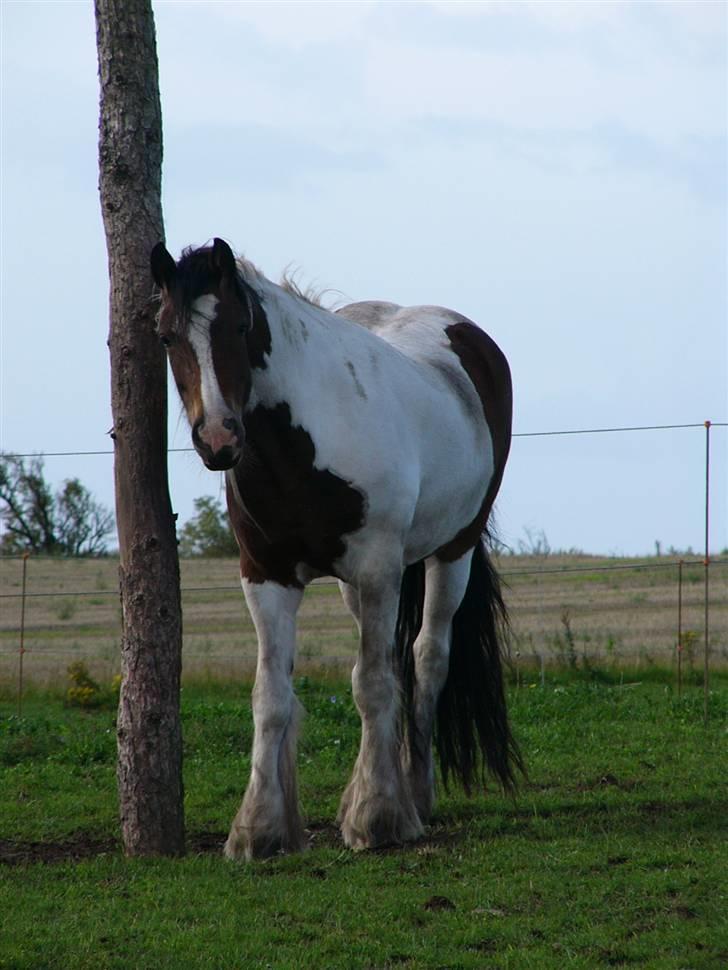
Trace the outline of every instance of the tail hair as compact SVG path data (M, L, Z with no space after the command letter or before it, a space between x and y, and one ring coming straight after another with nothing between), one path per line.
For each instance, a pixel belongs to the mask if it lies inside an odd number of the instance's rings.
M499 578L482 540L474 549L468 585L462 602L453 619L448 675L438 702L434 739L445 790L453 777L470 795L475 785L484 786L488 774L493 775L507 792L515 791L517 774L526 774L523 760L509 724L504 684L504 659L502 654L508 631L507 611L502 596ZM409 743L417 743L417 733L413 722L416 679L413 646L422 624L425 573L424 562L409 566L404 573L396 633L396 647L403 698L403 730Z

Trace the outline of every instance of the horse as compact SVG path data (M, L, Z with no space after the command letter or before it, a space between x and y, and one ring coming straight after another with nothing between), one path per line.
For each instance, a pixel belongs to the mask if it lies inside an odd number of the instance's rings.
M224 472L229 517L240 550L240 580L257 635L258 655L252 698L254 733L250 779L223 850L228 859L252 859L302 850L308 843L297 792L296 747L301 708L293 689L297 612L306 586L316 578L334 576L359 630L358 654L352 672L353 698L361 718L361 746L337 816L344 844L355 850L407 843L421 838L435 803L435 749L445 787L454 778L469 793L490 774L511 791L523 766L506 710L503 662L505 607L485 538L510 448L512 412L511 374L504 354L483 330L459 313L436 306L403 307L389 302L356 302L331 312L289 282L275 285L218 237L212 245L185 249L177 263L161 242L151 251L151 273L159 292L157 329L190 424L193 445L207 469Z

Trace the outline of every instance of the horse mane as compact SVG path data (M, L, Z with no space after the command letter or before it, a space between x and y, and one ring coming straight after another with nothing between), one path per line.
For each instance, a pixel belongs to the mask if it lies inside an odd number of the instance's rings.
M177 275L178 289L176 295L179 309L183 311L191 306L195 299L209 291L213 276L209 258L211 251L211 246L194 247L190 246L183 250L177 265ZM316 308L334 310L336 301L330 306L324 302L324 296L329 293L338 294L338 291L301 284L297 278L297 269L288 268L283 272L278 286L287 293ZM235 258L238 271L238 280L242 289L252 289L259 300L264 299L260 284L268 281L264 273L253 263L245 257L239 256Z
M178 313L183 317L197 298L209 292L215 280L215 273L211 266L210 259L212 247L208 246L197 247L189 246L183 250L177 263L176 284L173 297ZM237 258L236 263L238 268L237 281L242 299L253 290L256 298L260 301L260 295L253 283L263 278L263 274L248 260Z
M323 304L323 296L329 291L326 289L319 289L310 284L304 287L299 282L296 277L297 271L287 268L282 275L279 285L284 291L302 300L310 305L319 308L330 309Z

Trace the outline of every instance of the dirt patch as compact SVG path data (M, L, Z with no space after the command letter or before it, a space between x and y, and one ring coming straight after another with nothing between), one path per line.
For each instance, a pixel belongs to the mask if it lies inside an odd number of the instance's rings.
M40 863L48 864L79 861L85 859L107 854L116 854L121 850L117 840L108 838L104 839L92 838L81 833L59 842L0 840L0 865L24 865Z
M629 792L635 789L639 783L633 779L619 779L611 773L607 773L593 780L586 781L576 784L575 789L580 792L589 792L612 787Z
M207 854L217 854L222 855L223 848L227 837L228 832L219 832L204 831L200 832L187 833L186 845L188 854L194 854L198 855Z
M428 911L452 911L456 908L454 902L447 897L440 895L435 895L431 897L424 903L423 908Z
M123 851L120 841L114 838L94 838L81 832L64 840L55 842L29 841L0 839L0 864L9 866L39 864L55 864L67 862L76 862L103 855L121 855ZM199 854L221 854L227 833L203 831L189 833L186 842L187 853L192 855Z

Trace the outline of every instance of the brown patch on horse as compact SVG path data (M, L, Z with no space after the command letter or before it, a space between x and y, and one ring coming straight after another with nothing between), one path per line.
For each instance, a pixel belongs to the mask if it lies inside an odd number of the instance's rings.
M292 425L289 404L281 403L272 408L259 405L244 417L246 444L241 461L227 476L227 502L232 525L241 550L241 575L252 582L274 581L285 586L302 586L296 574L296 565L303 563L322 573L331 573L335 563L346 551L345 536L359 529L364 523L365 503L363 495L348 482L328 470L315 468L315 446L309 433L302 427Z
M240 304L237 294L223 281L216 294L218 300L215 319L210 322L210 342L214 369L222 396L228 405L237 414L241 414L243 405L248 401L252 384L250 356L245 335L250 326L246 319L247 307Z
M511 443L512 413L512 389L510 371L506 358L492 339L472 322L464 321L449 325L445 330L453 351L457 356L473 384L481 400L484 416L491 434L493 449L494 471L485 493L481 507L476 517L451 540L435 552L438 558L447 562L455 561L476 545L485 530L491 510L500 486Z
M161 293L161 302L157 322L157 331L162 342L165 347L178 392L192 423L202 416L201 381L200 368L194 351L180 322L181 311L179 301L175 296L177 288L173 292L163 287Z

